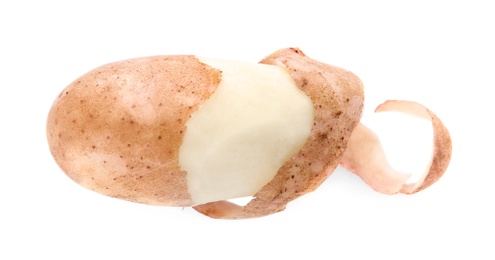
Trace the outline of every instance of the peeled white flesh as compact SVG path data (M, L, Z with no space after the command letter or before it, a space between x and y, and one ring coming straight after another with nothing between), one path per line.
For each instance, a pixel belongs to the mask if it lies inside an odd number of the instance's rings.
M186 173L188 190L195 205L221 200L253 195L271 180L283 164L299 151L309 137L313 123L313 105L311 99L300 90L286 70L277 66L242 62L200 58L200 61L222 71L222 79L216 91L191 117L186 123L186 131L179 152L179 165Z

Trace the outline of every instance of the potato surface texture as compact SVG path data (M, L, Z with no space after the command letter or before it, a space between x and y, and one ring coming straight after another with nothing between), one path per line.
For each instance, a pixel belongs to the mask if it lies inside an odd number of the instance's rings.
M185 123L193 112L214 92L221 79L221 72L201 63L194 56L158 56L117 62L100 67L82 76L60 93L49 114L47 126L48 136L51 151L58 164L67 175L82 186L106 195L137 202L159 205L180 206L188 206L192 204L185 177L186 173L181 170L178 164L178 153L185 130Z
M280 49L256 64L183 56L154 56L121 61L105 65L86 73L63 90L53 104L47 119L47 137L51 153L60 167L69 177L82 186L108 196L145 204L169 206L193 206L196 211L213 218L234 219L261 217L284 210L289 202L317 188L340 164L360 177L375 190L386 194L405 193L410 194L425 188L438 180L446 170L451 156L451 142L449 133L438 117L427 108L414 102L392 101L382 104L377 111L397 111L421 116L431 122L434 134L434 150L430 169L414 184L407 183L407 174L395 171L388 166L379 141L371 130L360 123L364 101L363 85L359 78L351 72L309 58L297 48ZM235 205L227 199L252 195L252 200L244 206Z

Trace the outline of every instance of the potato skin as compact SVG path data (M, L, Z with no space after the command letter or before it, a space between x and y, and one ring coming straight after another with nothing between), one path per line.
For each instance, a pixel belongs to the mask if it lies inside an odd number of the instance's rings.
M89 72L75 81L62 91L54 103L49 113L47 123L47 137L51 153L60 167L71 179L85 187L106 195L136 202L156 205L179 206L189 206L191 203L184 172L180 170L178 163L178 153L185 130L185 123L198 106L214 92L221 79L221 72L202 63L193 56L155 56L122 61L105 65Z

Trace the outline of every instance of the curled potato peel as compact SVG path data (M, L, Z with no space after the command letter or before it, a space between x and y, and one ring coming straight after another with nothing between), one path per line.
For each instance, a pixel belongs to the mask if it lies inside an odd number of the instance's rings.
M185 138L194 125L188 124L208 102L217 98L216 93L227 90L221 83L233 80L221 69L193 56L159 56L123 61L106 65L87 73L67 87L56 100L48 116L47 135L51 153L64 172L75 181L85 187L109 196L146 204L172 206L193 206L195 210L212 218L239 219L266 216L283 210L289 202L317 188L340 164L358 175L375 190L388 194L417 192L429 186L439 179L445 171L450 160L451 142L447 129L432 111L417 103L405 101L388 101L378 107L377 111L399 111L421 116L431 120L434 131L434 154L429 172L421 182L405 185L409 176L396 171L388 165L378 140L373 132L360 123L364 100L363 86L359 78L349 71L313 60L296 48L278 50L260 62L263 71L272 71L273 65L289 75L295 87L312 101L312 118L307 137L300 147L296 144L297 150L286 159L268 182L254 182L258 191L250 195L254 198L243 207L226 200L235 197L235 190L225 193L225 200L208 201L208 197L191 189L189 175L181 163L181 159L191 146L179 156ZM252 131L261 131L258 138L271 138L279 134L264 134L273 122L273 118L257 122ZM223 143L217 148L210 143L205 151L209 155L218 151L242 151L247 147L232 150ZM221 142L243 144L247 141L237 141L238 136L232 135ZM217 185L197 178L195 189L201 189L202 185ZM215 182L221 182L224 178L216 175ZM198 168L193 157L191 161L194 169ZM218 187L229 187L230 182L226 182ZM203 130L194 129L201 138ZM236 134L243 138L249 131ZM212 198L223 197L221 192ZM252 137L248 137L248 150ZM257 150L253 150L251 155L256 155ZM274 94L273 98L278 98L279 94ZM208 120L203 120L209 128Z
M415 193L424 189L430 186L440 178L446 170L451 158L452 144L449 133L445 126L437 116L427 108L422 105L415 102L399 100L388 100L376 108L375 112L397 111L421 117L431 121L433 132L433 154L429 168L418 182L414 183L406 183L410 175L396 171L389 165L384 154L379 141L376 135L371 130L360 123L352 133L347 149L341 161L341 165L359 176L376 191L388 194L402 193L407 194Z

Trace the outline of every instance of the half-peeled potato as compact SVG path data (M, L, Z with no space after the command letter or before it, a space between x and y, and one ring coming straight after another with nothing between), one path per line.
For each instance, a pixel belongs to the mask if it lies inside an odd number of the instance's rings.
M192 206L198 211L211 217L233 219L259 217L283 210L288 202L315 189L341 164L358 175L376 190L386 193L413 193L429 186L444 173L450 160L451 144L448 132L440 120L428 109L416 103L404 101L389 101L380 106L377 110L396 110L419 115L431 120L434 131L435 149L430 171L417 183L409 184L403 174L395 171L388 166L377 139L372 132L360 123L364 100L363 87L358 77L348 71L316 61L306 56L297 48L278 50L257 64L212 59L193 56L157 56L133 59L104 65L89 72L76 80L61 92L50 110L47 123L47 135L51 153L62 170L80 185L109 196L146 204L172 206ZM239 206L225 200L247 196L254 197L246 206Z

